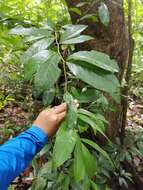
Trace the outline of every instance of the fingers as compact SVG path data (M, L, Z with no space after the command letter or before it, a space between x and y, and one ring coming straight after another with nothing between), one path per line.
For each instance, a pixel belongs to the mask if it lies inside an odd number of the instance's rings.
M59 123L63 121L66 115L66 112L66 111L59 114L58 115L58 121Z
M55 114L59 114L63 112L66 112L67 108L67 104L65 103L63 103L59 105L52 108L51 111L55 113ZM74 102L75 107L78 108L79 106L78 100L75 99Z
M67 104L66 103L62 103L64 104L60 104L59 106L55 106L54 108L51 109L55 112L53 113L59 114L66 111L67 109Z

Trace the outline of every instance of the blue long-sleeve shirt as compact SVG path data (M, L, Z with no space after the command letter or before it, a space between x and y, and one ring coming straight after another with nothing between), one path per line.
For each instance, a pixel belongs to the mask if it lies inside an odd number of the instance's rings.
M36 126L33 125L31 128L12 139L8 141L0 147L0 190L7 190L8 187L11 182L28 166L33 158L43 147L47 142L48 138L44 131Z

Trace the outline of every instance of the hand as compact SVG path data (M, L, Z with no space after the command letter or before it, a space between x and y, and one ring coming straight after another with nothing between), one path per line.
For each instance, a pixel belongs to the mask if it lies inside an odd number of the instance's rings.
M64 119L66 115L67 107L66 103L64 103L58 106L56 106L50 109L46 109L41 112L35 121L34 124L35 125L40 128L44 130L44 131L48 136L50 138L55 134L58 129L60 124Z

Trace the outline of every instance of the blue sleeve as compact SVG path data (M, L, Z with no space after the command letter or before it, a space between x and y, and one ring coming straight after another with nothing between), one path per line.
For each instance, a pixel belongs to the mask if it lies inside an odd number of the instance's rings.
M43 147L47 142L48 138L44 131L40 128L37 127L33 125L32 127L15 138L12 139L5 143L4 145L0 146L0 190L6 190L11 182L28 166L33 158Z

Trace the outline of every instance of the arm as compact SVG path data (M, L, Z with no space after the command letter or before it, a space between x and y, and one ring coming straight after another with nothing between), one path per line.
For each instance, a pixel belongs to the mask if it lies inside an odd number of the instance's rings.
M42 111L37 118L34 123L32 127L15 138L12 139L0 147L0 190L6 190L11 181L13 181L15 178L17 176L27 167L33 158L43 147L46 143L48 139L54 135L58 129L59 125L64 118L66 113L66 104L62 104L62 105L55 107L51 109Z
M29 164L33 158L43 147L46 143L48 138L44 131L40 128L35 126L32 126L31 128L26 131L22 133L18 136L17 137L10 140L2 146L0 148L0 189L3 189L4 185L6 188L10 183L10 182L14 180L16 176L18 176Z

